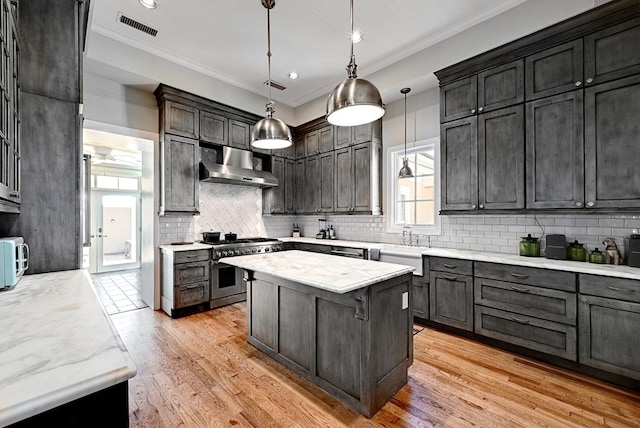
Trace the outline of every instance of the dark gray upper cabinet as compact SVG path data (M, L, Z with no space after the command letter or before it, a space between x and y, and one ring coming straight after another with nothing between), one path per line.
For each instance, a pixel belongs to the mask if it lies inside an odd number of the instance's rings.
M583 85L583 43L581 38L573 41L548 49L526 57L525 62L526 78L525 91L527 100L531 100L549 96L576 89Z
M250 128L250 124L238 120L230 119L229 122L229 145L233 147L241 149L246 150L250 149L250 141L251 137Z
M520 59L515 61L496 67L478 73L478 102L477 113L487 112L524 102L524 61Z
M377 133L376 130L380 126L379 121L372 124L359 125L352 127L341 127L337 126L334 128L335 136L335 143L334 147L336 150L345 147L370 142L375 138Z
M319 152L319 140L318 131L313 131L306 134L304 139L305 145L305 154L307 157L317 155Z
M207 111L200 111L200 140L203 141L221 145L228 145L229 141L228 134L229 136L229 122L226 117Z
M525 207L524 174L524 132L523 105L518 105L478 115L478 209L520 209Z
M295 161L294 170L293 183L292 190L293 188L294 208L294 213L299 214L304 213L304 198L306 186L305 175L305 159L299 159Z
M585 192L587 208L640 207L640 75L593 86L585 90Z
M306 150L305 141L304 136L300 138L296 138L294 145L295 160L296 159L304 159Z
M477 77L474 75L446 85L442 86L440 90L440 118L441 122L446 122L470 116L477 112Z
M476 210L478 205L478 173L477 150L477 116L473 116L446 123L441 125L441 207L442 211L451 210Z
M334 126L326 126L318 131L319 133L319 153L326 153L331 152L334 148Z
M198 179L199 141L181 137L165 134L161 144L162 155L161 176L162 189L160 210L161 214L173 212L180 213L199 213L199 183Z
M286 190L285 167L285 159L281 157L272 156L271 161L271 172L278 180L278 186L269 188L263 190L263 213L268 214L281 214L285 213L285 194Z
M586 86L602 83L640 73L640 19L635 19L610 27L584 37L585 72L585 82Z
M351 151L349 147L347 147L335 151L335 201L334 208L336 212L346 212L351 210L353 194L352 171L352 162Z
M294 186L295 172L295 161L291 159L284 159L284 213L295 213L295 190Z
M199 137L199 120L200 116L197 108L184 105L167 100L161 108L162 121L164 124L163 132L171 134L196 139Z
M335 153L331 151L327 153L323 153L319 155L320 175L320 202L319 207L321 212L333 212L334 208L334 195L335 173Z
M372 147L368 144L361 144L354 146L345 148L335 151L335 199L334 210L337 212L362 212L371 211L371 195L370 190L371 182L372 160Z
M526 103L526 159L527 169L526 176L527 208L580 208L584 206L584 151L583 122L583 91L579 90Z
M320 175L320 164L318 155L305 158L305 183L307 184L305 187L304 200L305 212L309 213L318 212L320 211L320 187L318 184L318 179Z

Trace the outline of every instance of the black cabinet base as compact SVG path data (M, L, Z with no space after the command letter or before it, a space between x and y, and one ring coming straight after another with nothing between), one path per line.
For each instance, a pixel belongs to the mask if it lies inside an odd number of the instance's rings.
M113 386L44 412L8 426L13 428L66 427L64 428L81 427L108 428L129 427L128 390L128 380Z

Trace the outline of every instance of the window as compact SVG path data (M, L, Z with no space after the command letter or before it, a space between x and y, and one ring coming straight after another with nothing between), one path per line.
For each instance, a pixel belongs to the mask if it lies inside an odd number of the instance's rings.
M439 138L435 138L414 143L413 147L407 149L407 157L409 166L415 177L398 179L398 172L402 167L404 156L404 146L395 147L389 150L389 174L391 186L389 194L390 205L387 211L390 215L390 229L400 229L405 226L409 226L421 232L434 234L439 232L439 220L438 216L439 202L439 183L438 174Z

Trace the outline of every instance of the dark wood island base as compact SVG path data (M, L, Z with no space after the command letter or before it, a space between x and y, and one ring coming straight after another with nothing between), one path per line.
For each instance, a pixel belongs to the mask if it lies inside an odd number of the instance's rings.
M408 382L408 368L413 362L413 324L411 294L412 274L408 273L342 294L332 292L258 272L247 271L248 287L247 313L248 319L248 342L277 361L311 382L359 413L370 418L379 410Z

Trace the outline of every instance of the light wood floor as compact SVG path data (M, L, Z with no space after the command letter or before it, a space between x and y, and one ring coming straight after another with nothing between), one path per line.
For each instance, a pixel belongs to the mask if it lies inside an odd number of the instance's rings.
M246 343L246 305L241 303L175 320L148 308L112 315L113 320L137 366L138 374L129 381L130 427L343 427L610 427L640 427L640 393L625 390L597 380L471 341L426 328L414 337L414 362L409 371L409 383L370 420L351 410Z

